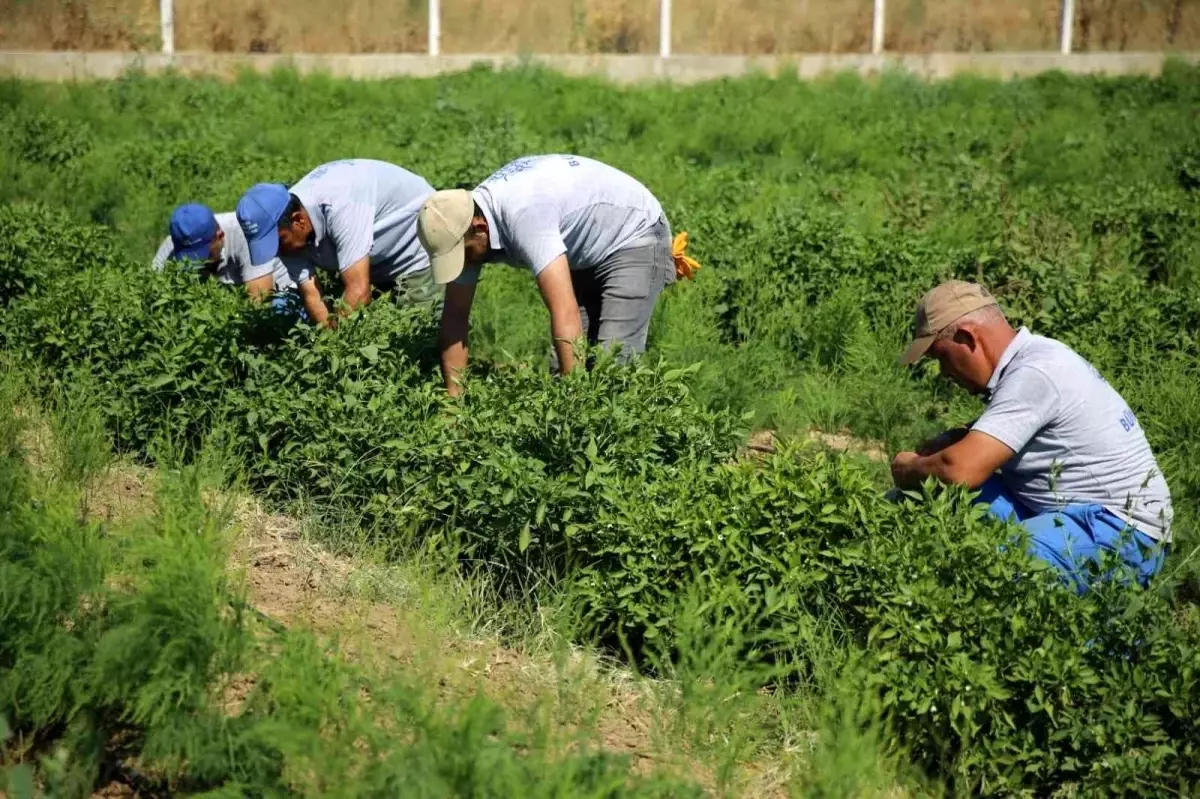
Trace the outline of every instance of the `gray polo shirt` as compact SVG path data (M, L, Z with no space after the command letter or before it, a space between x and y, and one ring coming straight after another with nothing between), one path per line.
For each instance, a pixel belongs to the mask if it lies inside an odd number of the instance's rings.
M314 267L341 273L366 256L370 258L370 278L373 285L387 285L428 271L429 259L417 236L417 216L424 201L433 191L432 186L421 177L393 164L369 159L351 159L328 163L316 168L289 190L303 205L312 222L314 238L304 255L282 257L297 285L312 280Z
M1048 512L1069 504L1099 504L1150 537L1166 542L1171 540L1172 505L1169 490L1138 421L1123 399L1087 361L1061 342L1032 334L1023 327L1004 353L989 382L990 402L972 428L1006 444L1017 454L1001 468L1001 478L1014 496L1035 512Z
M225 237L222 255L216 270L216 279L224 285L241 285L268 274L274 274L274 285L276 290L294 289L295 285L283 263L277 259L259 266L252 265L247 241L233 211L214 215ZM160 272L174 252L174 244L168 236L161 244L152 261L152 269Z
M473 191L473 197L489 224L491 249L503 251L509 264L530 268L535 277L560 255L566 255L571 270L592 269L618 250L647 237L664 214L660 203L639 181L617 169L597 161L575 155L542 155L518 159L504 166ZM466 268L455 282L471 284L479 280L480 266Z

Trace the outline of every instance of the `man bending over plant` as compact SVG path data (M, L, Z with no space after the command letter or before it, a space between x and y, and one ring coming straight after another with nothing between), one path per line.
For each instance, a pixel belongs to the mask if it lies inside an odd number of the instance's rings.
M368 159L350 159L320 165L289 189L282 184L260 183L248 190L237 205L237 218L249 242L252 263L266 263L279 256L298 287L308 314L318 323L330 326L334 321L325 305L313 271L317 268L340 274L344 284L342 299L347 312L369 303L374 295L393 290L412 301L432 300L437 296L429 275L429 261L416 236L417 213L433 189L424 179L394 164Z
M518 159L501 168L473 191L460 189L436 192L422 207L418 225L420 238L431 259L434 282L447 285L439 337L443 376L450 395L459 395L468 357L469 315L482 266L495 260L531 269L550 315L554 367L565 374L575 366L574 341L586 333L589 343L620 343L622 360L644 352L651 316L660 292L680 274L690 277L697 265L683 255L684 237L673 247L669 224L657 199L637 180L610 166L574 155L544 155Z
M1171 536L1172 505L1168 487L1143 432L1128 405L1088 362L1063 343L1011 327L995 299L981 285L951 280L928 292L917 307L914 340L900 362L908 366L926 355L936 358L943 373L988 404L985 412L968 428L946 432L915 452L901 452L892 460L892 477L899 488L915 488L927 477L976 489L994 517L1019 522L1030 533L1030 553L1058 569L1081 594L1088 588L1088 562L1098 562L1103 552L1115 552L1144 585L1161 567Z
M152 267L160 272L168 261L190 262L196 265L198 274L205 278L215 278L224 285L244 285L251 299L259 303L274 292L296 288L284 266L279 260L270 259L258 265L252 263L248 242L233 211L216 215L204 204L190 203L176 207L169 220L169 235L161 244L152 262Z

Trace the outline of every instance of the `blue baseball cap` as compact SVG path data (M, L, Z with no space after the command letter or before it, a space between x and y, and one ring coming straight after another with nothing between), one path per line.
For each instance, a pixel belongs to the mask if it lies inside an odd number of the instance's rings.
M268 263L278 255L279 240L278 225L290 202L290 195L286 185L275 183L259 183L248 190L239 201L236 207L236 216L249 245L251 263L256 266Z
M173 212L169 222L169 233L174 247L170 260L181 261L187 260L205 262L210 261L210 247L220 228L214 214L206 205L195 203L179 205Z

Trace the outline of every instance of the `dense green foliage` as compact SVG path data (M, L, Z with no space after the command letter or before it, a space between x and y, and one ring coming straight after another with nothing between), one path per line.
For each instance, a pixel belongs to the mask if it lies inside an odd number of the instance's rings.
M145 795L263 796L272 795L560 797L694 796L691 786L630 777L620 759L588 752L585 738L578 753L557 759L548 753L553 742L538 728L517 736L498 708L481 697L460 707L437 699L424 687L420 673L385 678L330 652L305 631L261 628L245 610L243 591L226 574L228 509L205 504L211 465L166 469L152 515L111 524L88 519L84 513L89 489L108 460L98 420L86 398L59 410L54 452L42 453L40 471L29 468L25 419L6 413L0 424L0 710L0 741L8 751L0 763L0 787L13 797L34 795L29 766L3 768L8 757L36 763L46 796L89 796L98 779L118 777ZM0 393L8 409L26 404L7 380Z
M0 254L4 346L10 358L91 391L118 446L146 455L159 434L187 447L214 436L236 455L255 488L281 501L300 498L359 520L368 534L396 548L447 548L511 597L566 595L587 633L652 663L674 655L685 594L711 594L704 614L742 627L738 658L771 665L781 688L809 684L824 664L803 645L815 628L832 631L837 665L862 678L895 744L957 793L1189 793L1200 779L1200 622L1191 545L1200 493L1200 292L1200 199L1195 178L1200 72L1175 65L1161 79L1071 80L1055 74L1007 85L965 79L930 85L888 75L877 86L846 78L813 85L769 79L625 90L533 72L358 84L288 75L220 82L132 77L86 88L4 84L7 128L0 144ZM545 319L525 275L493 268L483 283L473 342L479 363L463 402L447 401L434 374L431 313L377 303L330 334L288 324L231 293L173 272L152 276L144 265L173 203L199 198L224 211L252 181L295 178L317 162L351 155L389 158L443 185L480 177L516 154L575 151L624 167L652 187L705 266L697 282L670 288L657 315L649 361L553 380L544 372ZM1150 592L1108 584L1082 599L1060 588L995 526L954 492L899 506L883 499L879 466L801 446L760 462L732 458L748 426L847 428L898 447L977 410L926 366L910 374L894 366L917 298L941 276L978 278L997 291L1014 318L1076 346L1126 395L1155 447L1176 499L1178 544Z

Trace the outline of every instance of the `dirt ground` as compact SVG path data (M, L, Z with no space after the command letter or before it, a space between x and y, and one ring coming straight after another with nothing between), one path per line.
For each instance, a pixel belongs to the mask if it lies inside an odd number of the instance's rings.
M837 452L847 452L856 453L876 461L886 463L890 460L883 442L858 438L846 431L831 433L813 429L807 432L804 437L809 442ZM775 454L779 444L775 431L763 430L752 433L745 448L748 454Z

